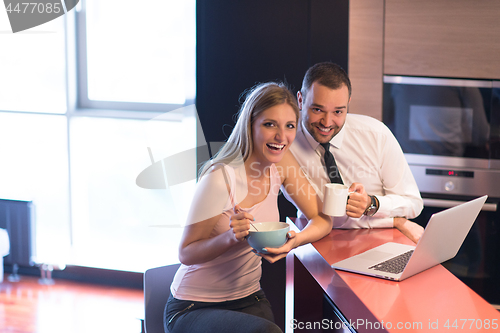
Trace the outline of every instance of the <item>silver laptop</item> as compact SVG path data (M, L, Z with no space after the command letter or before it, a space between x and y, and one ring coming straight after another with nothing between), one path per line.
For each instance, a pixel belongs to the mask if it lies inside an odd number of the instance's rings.
M401 281L452 258L456 255L486 200L487 195L481 197L437 213L432 215L417 246L389 242L354 256L331 265L335 269L347 271L397 281Z

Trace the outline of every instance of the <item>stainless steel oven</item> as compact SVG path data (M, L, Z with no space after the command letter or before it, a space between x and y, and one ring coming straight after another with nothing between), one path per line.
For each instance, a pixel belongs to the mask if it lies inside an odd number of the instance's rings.
M415 221L425 226L430 216L436 212L473 198L486 194L489 198L457 256L445 264L447 268L489 302L493 304L500 304L500 185L500 81L390 76L384 76L383 121L392 131L400 143L424 199L424 210Z

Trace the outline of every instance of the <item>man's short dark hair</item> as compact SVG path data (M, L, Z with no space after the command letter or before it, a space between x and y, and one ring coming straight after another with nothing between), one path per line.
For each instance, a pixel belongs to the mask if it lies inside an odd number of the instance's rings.
M301 92L304 98L314 82L318 82L318 83L331 89L339 89L345 85L348 89L350 99L351 95L351 83L349 78L347 74L342 67L334 63L330 62L322 62L314 65L308 69L304 77L302 84Z

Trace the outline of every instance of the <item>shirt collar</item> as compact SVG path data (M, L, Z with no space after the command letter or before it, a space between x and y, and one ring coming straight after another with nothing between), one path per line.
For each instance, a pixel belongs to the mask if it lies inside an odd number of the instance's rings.
M299 128L302 132L306 140L313 150L317 151L317 147L319 146L318 142L313 138L309 132L302 124L302 122L300 122L300 128Z
M345 121L343 126L337 135L336 135L330 140L330 144L338 149L342 149L341 148L344 138L346 131L345 129L347 124L347 118L349 117L346 117L346 121Z

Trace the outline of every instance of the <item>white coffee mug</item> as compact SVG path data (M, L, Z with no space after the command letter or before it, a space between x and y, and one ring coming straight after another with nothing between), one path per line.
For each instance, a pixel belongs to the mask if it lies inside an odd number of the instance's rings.
M324 185L323 211L323 213L330 216L342 216L346 215L346 207L349 193L347 185L329 183Z

